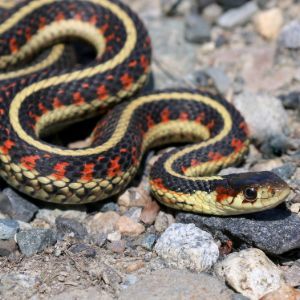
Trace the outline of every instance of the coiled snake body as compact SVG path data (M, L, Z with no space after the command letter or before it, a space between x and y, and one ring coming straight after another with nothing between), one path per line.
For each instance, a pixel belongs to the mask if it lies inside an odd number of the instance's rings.
M158 200L171 207L189 211L224 215L247 213L272 207L283 201L289 190L285 182L271 172L236 174L221 176L211 176L221 168L240 161L248 147L247 127L240 113L229 103L221 97L197 91L185 90L174 90L160 91L140 96L129 102L118 104L100 121L92 133L90 146L82 149L70 149L49 144L40 139L41 135L54 125L79 120L104 111L112 105L135 94L144 84L150 71L151 45L147 31L137 16L125 5L116 1L103 0L69 1L44 0L28 1L17 2L0 2L0 96L0 152L1 166L0 175L13 187L35 198L56 203L76 204L92 202L107 198L122 191L128 184L138 169L143 153L151 147L172 142L196 142L163 154L153 166L150 176L151 190ZM96 51L95 61L71 67L62 65L59 60L65 55L64 46L59 43L67 38L77 38L92 44ZM48 46L53 46L44 56L20 69L15 67Z

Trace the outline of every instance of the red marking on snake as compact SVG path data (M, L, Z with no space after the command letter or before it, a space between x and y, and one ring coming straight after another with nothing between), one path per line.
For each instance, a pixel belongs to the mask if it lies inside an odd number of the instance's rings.
M9 45L11 53L16 53L19 49L16 38L11 38L9 41Z
M112 81L110 80L114 80L114 76L112 75L108 75L107 74L106 79Z
M44 17L40 17L39 20L39 29L41 29L45 27L46 25L46 18Z
M82 96L80 92L77 92L73 93L73 100L74 104L79 105L81 105L85 103L85 100Z
M213 161L217 161L222 159L223 158L223 154L222 156L219 152L214 152L210 151L208 154L208 157Z
M127 153L129 151L125 148L121 148L120 151L120 153Z
M13 147L14 145L15 147L15 142L11 141L13 140L8 139L4 142L3 146L0 147L1 152L6 155L6 154L10 153L9 152Z
M25 31L25 36L27 41L31 39L31 37L32 37L30 28L26 28Z
M94 15L89 19L89 23L93 25L95 25L97 22L97 17L98 16Z
M106 42L109 42L115 39L115 34L111 33L113 34L108 35L106 38Z
M200 162L196 159L191 159L191 166L194 167L200 165Z
M101 25L100 31L103 35L109 28L109 25L107 23L105 24L102 26Z
M154 179L150 182L157 187L162 190L167 190L167 189L163 183L163 179L161 178L158 178Z
M82 20L82 15L80 13L76 13L78 14L75 14L74 19L78 20Z
M141 55L140 60L141 65L144 70L147 70L149 65L149 60L147 59L145 55Z
M187 112L181 112L179 116L179 118L181 121L185 121L189 120L189 116Z
M100 85L97 89L97 93L98 97L100 100L104 100L108 98L108 93L106 88L105 85Z
M61 21L65 19L65 15L61 12L59 12L56 16L55 20L57 21Z
M36 123L40 118L41 117L35 114L30 111L29 110L28 114L30 118L32 118Z
M155 124L155 123L151 115L147 114L149 115L146 116L147 124L148 129L152 128Z
M70 165L69 164L68 162L60 162L58 163L53 167L54 173L50 174L57 180L62 180L65 176L66 171L66 167Z
M115 158L110 160L110 165L107 171L108 178L109 177L114 177L118 175L121 175L122 173L121 168L121 164L120 166L119 162L121 158L120 156L116 156Z
M209 130L213 129L215 125L215 121L213 120L211 120L206 126Z
M216 200L219 202L221 202L229 198L234 197L238 194L236 191L230 188L226 188L222 186L220 186L216 188L216 194L217 192Z
M0 114L1 116L4 115L5 112L4 109L0 109Z
M85 164L84 167L83 171L81 172L82 176L81 175L81 180L86 181L91 181L93 178L94 166L96 165L93 163L87 163L89 164Z
M195 122L201 124L203 121L205 117L205 113L203 112L202 112L196 117Z
M244 147L245 146L243 141L239 140L240 139L233 138L231 142L231 146L234 148L234 152L240 152Z
M122 77L120 79L124 89L130 89L131 85L132 85L133 79L130 75L126 73L127 74L122 75Z
M89 88L90 84L89 86L89 83L82 83L82 87L85 88Z
M40 111L44 114L48 112L48 109L43 105L45 104L43 104L40 102L39 101L38 106Z
M160 114L162 123L163 122L169 122L170 120L170 110L168 108L165 108L165 110L164 108Z
M101 161L105 159L105 157L103 156L99 156L97 159L97 161Z
M21 158L21 163L26 169L31 170L35 169L36 165L36 161L41 158L40 157L39 155L33 155L31 156L25 156Z
M184 166L183 167L182 165L181 170L184 175L185 173L188 168Z
M138 163L137 155L137 151L136 147L133 147L131 153L132 151L132 161L134 165L137 165Z
M53 104L52 104L54 108L58 108L62 106L63 106L62 102L60 101L58 97L55 97L53 100Z
M135 60L133 60L127 65L132 68L136 67L137 63L137 61Z
M250 135L249 134L249 128L247 124L246 125L246 121L245 123L244 121L240 123L239 128L243 130L246 136Z

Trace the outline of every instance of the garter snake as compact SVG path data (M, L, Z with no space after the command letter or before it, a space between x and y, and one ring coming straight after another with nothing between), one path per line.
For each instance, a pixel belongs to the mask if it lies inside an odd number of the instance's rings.
M240 161L247 151L249 142L246 123L241 115L231 104L221 97L194 90L164 90L142 95L133 100L118 104L101 119L92 133L90 146L80 149L71 149L50 144L41 139L41 134L53 125L79 120L104 111L119 102L132 96L144 85L150 71L151 53L151 43L146 28L135 13L122 3L114 0L67 0L5 1L1 0L0 5L0 143L1 177L18 190L38 199L63 204L76 204L92 202L107 198L120 192L127 186L139 167L143 153L152 147L172 142L183 142L194 143L179 147L162 155L154 165L150 175L150 183L152 192L158 200L168 206L188 211L224 215L247 213L266 209L282 202L289 192L287 184L274 174L269 172L237 174L222 176L212 175L222 168ZM96 52L95 60L86 64L63 68L59 61L64 52L64 45L59 43L72 39L84 40L93 46ZM37 62L29 65L25 63L45 47L52 47L49 53ZM15 69L23 61L24 68Z

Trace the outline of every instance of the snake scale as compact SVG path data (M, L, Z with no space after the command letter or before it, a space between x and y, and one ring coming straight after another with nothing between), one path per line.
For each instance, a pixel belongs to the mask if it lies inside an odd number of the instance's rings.
M34 198L62 204L77 204L93 202L108 198L124 190L138 170L143 155L149 148L171 143L188 143L163 154L154 164L150 173L150 185L153 195L165 205L182 210L202 213L222 215L240 214L263 210L278 205L289 193L289 186L272 172L234 174L223 176L213 175L222 168L239 162L247 152L249 143L247 126L242 116L231 104L221 97L196 90L178 89L152 92L135 96L145 83L150 72L151 58L151 43L147 30L137 15L123 3L113 0L67 0L5 1L1 0L0 8L0 176L16 189ZM40 137L50 129L61 124L75 122L108 110L107 114L102 117L91 134L91 142L89 147L74 149L49 144ZM95 59L83 64L68 65L62 62L68 57L65 43L74 40L83 40L95 48ZM46 54L38 54L47 48Z

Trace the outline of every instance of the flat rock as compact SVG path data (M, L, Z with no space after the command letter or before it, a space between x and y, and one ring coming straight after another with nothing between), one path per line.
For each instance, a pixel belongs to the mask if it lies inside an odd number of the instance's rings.
M5 214L9 215L12 219L20 220L25 222L29 222L33 217L38 210L38 207L24 198L20 196L20 195L10 188L6 188L1 192L4 194L1 194L0 199L0 211Z
M217 260L219 256L219 252L218 247L209 233L199 229L193 224L186 224L174 223L159 237L155 246L155 250L161 258L162 257L169 266L181 269L188 269L200 272L204 270L209 270Z
M258 10L258 8L257 4L253 1L250 1L238 8L227 10L223 15L222 14L218 20L218 25L225 28L232 28L239 25L243 25L247 23Z
M268 259L266 255L261 250L253 248L242 250L242 251L230 254L222 261L215 266L215 271L217 275L225 279L228 285L229 285L237 291L251 299L259 299L266 294L279 288L284 281L281 272L272 261Z
M52 245L56 242L56 238L55 234L52 230L48 229L32 229L30 230L22 231L18 232L16 236L16 240L21 251L25 256L30 256L39 252L46 248L48 246Z
M211 299L226 300L231 300L234 293L230 290L221 282L217 279L209 275L203 273L197 274L189 272L185 270L180 270L165 269L156 271L144 276L135 283L122 291L119 300L136 299L150 300L166 299L170 300L191 299L207 300Z
M288 117L286 112L283 107L281 102L278 98L265 94L255 93L249 92L245 92L234 98L233 102L238 110L242 113L249 127L251 136L259 142L262 142L274 136L283 135L288 127Z
M18 222L14 220L6 219L0 219L0 240L4 240L13 239L14 237L14 236L19 229L20 227Z
M178 213L176 219L178 222L185 223L193 223L200 228L209 231L214 235L219 234L225 235L239 244L244 243L248 245L252 245L271 254L279 255L291 250L300 248L300 234L299 230L300 222L300 217L285 210L275 208L266 211L242 216L232 217L225 217L207 216L184 213Z

